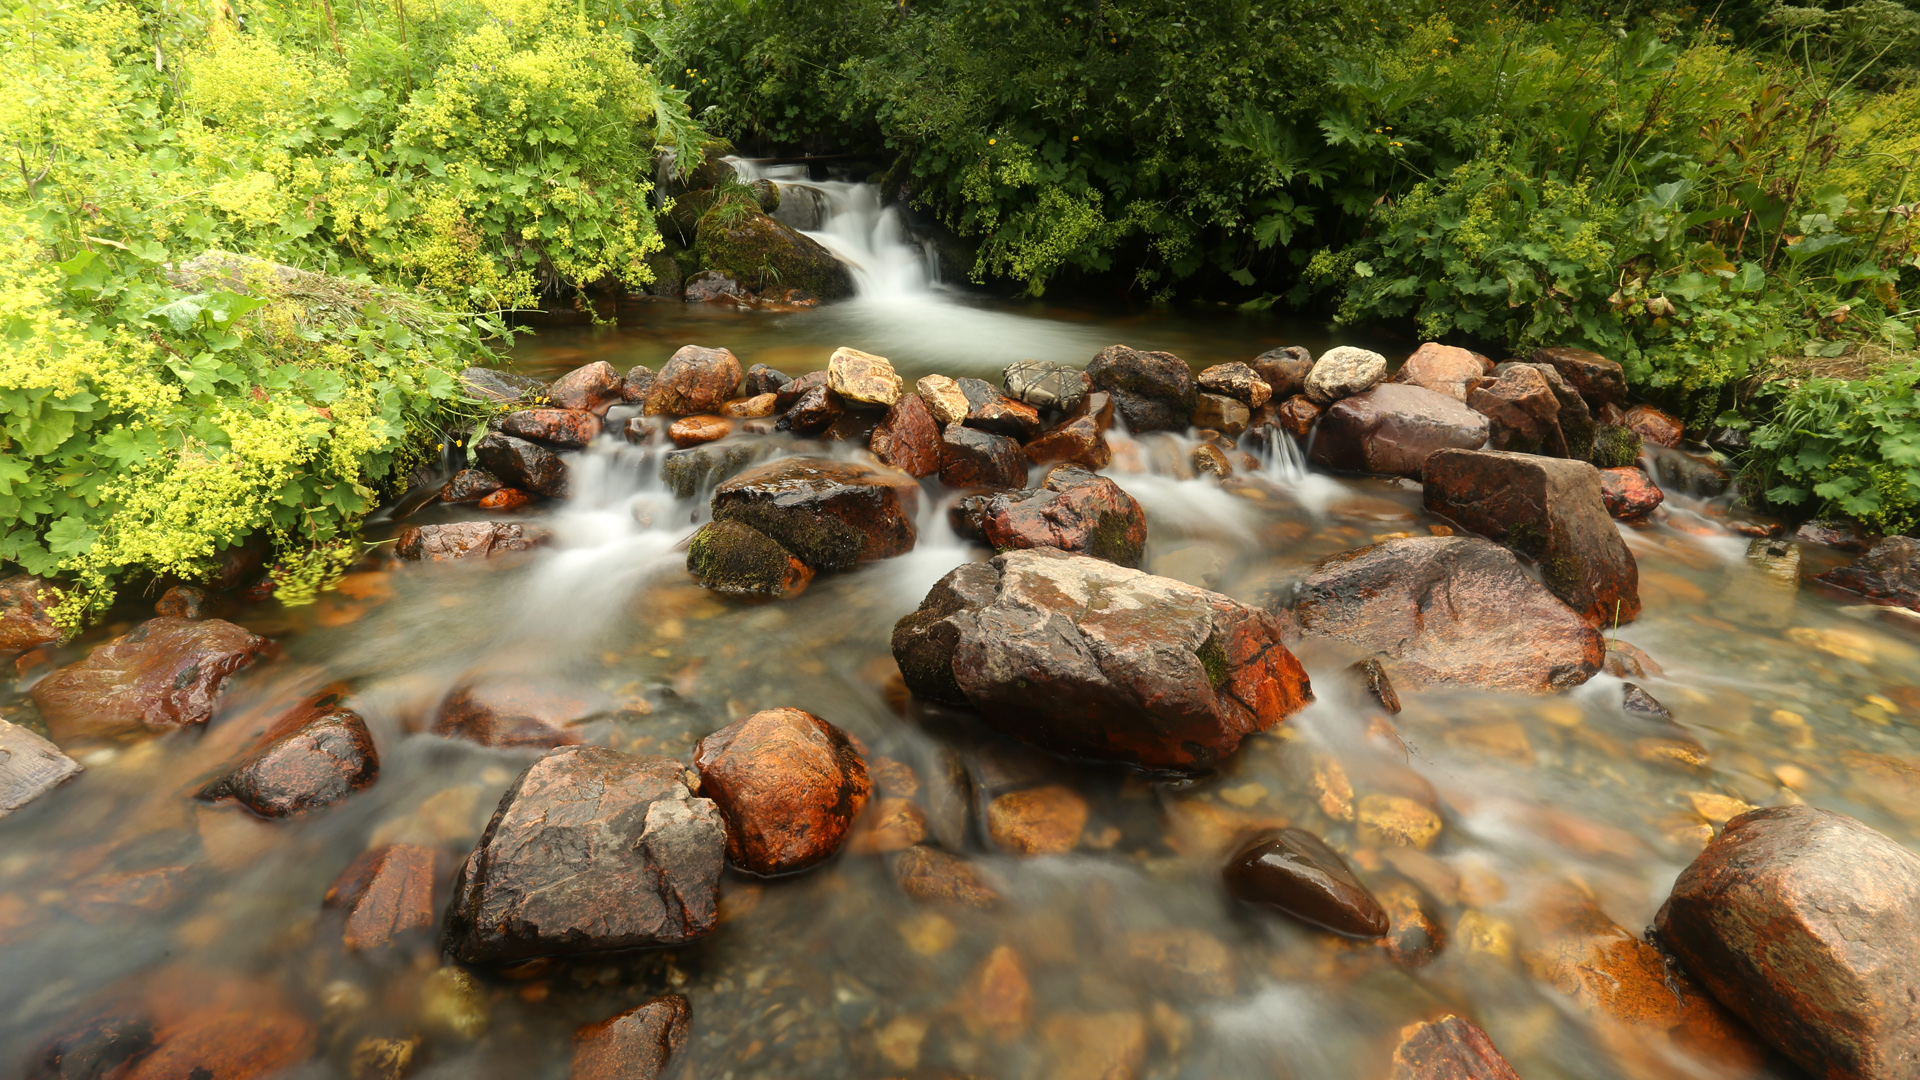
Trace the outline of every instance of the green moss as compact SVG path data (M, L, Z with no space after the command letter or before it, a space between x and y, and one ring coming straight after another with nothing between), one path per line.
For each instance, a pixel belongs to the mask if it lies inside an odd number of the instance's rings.
M1502 542L1508 547L1530 559L1538 560L1548 547L1548 534L1536 523L1522 520L1509 527Z
M1196 655L1206 672L1211 686L1218 687L1226 683L1228 676L1228 659L1224 649L1215 636L1211 636L1196 651Z
M756 291L801 288L823 299L847 298L853 291L850 272L819 244L758 210L749 200L745 205L731 200L716 203L699 221L697 248L703 267L719 272Z
M1103 511L1090 535L1088 553L1126 567L1138 567L1143 554L1143 544L1131 537L1132 522L1128 516L1116 511Z
M795 583L796 575L791 556L778 542L747 526L734 522L714 522L703 527L688 544L687 568L709 589L730 595L785 595Z
M1595 431L1589 460L1599 469L1629 467L1636 463L1642 448L1642 439L1638 433L1622 425L1599 425Z

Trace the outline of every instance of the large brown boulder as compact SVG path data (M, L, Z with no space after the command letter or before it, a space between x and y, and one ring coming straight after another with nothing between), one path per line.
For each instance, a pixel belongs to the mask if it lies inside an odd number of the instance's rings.
M604 747L572 746L553 749L527 768L505 794L485 833L459 872L444 925L443 947L461 963L503 962L538 956L681 944L704 937L716 926L717 884L725 859L725 829L714 802L691 795L682 764L668 758L631 756Z
M360 715L340 705L338 695L331 692L295 708L276 722L259 745L232 769L204 787L199 796L210 801L231 798L262 817L280 818L331 805L372 784L379 771L379 759L370 733Z
M584 409L543 408L517 411L501 418L499 428L502 433L518 438L533 440L565 448L583 448L599 435L603 427L603 420L599 415Z
M1753 1029L1814 1076L1834 1080L1909 1080L1920 1068L1920 1004L1912 985L1920 961L1920 856L1848 816L1802 804L1751 810L1734 818L1679 877L1655 921L1662 942L1692 975Z
M696 249L702 266L730 277L756 292L773 293L796 287L825 300L849 298L855 293L851 271L818 242L762 212L717 205L699 220Z
M648 415L665 415L677 417L717 413L725 403L734 397L744 377L738 360L730 350L687 345L676 351L656 376L645 401L644 412Z
M575 1034L569 1080L658 1080L665 1077L688 1037L691 1010L687 999L677 994L658 997L602 1021L581 1027Z
M548 390L548 397L552 404L563 410L582 410L603 415L610 406L623 400L623 377L606 361L595 361L573 370L554 382Z
M1597 626L1628 623L1640 610L1637 563L1610 517L1603 496L1599 471L1586 462L1493 451L1441 450L1428 458L1423 486L1425 509L1506 546L1539 565L1545 586Z
M947 485L957 488L1018 488L1026 482L1028 463L1017 440L959 424L950 424L942 433L940 477Z
M1880 540L1864 555L1850 565L1836 568L1818 576L1818 580L1863 596L1877 603L1920 611L1920 540L1906 536L1893 536Z
M1604 663L1604 641L1596 628L1526 574L1512 553L1480 537L1399 538L1324 559L1300 585L1291 615L1300 634L1331 639L1386 659L1396 683L1459 684L1503 691L1550 694L1586 682Z
M1414 386L1389 383L1333 403L1319 419L1312 447L1312 461L1332 469L1418 478L1430 453L1445 448L1478 448L1486 442L1489 430L1487 418L1444 394Z
M1479 355L1462 348L1426 341L1403 364L1393 378L1394 382L1412 385L1442 393L1465 403L1469 389L1489 372Z
M22 574L0 579L0 651L20 651L59 641L64 634L53 621L50 612L60 602L61 596L50 583L34 576Z
M940 428L922 397L914 392L900 397L873 432L868 446L882 463L901 470L917 479L938 473L940 465L941 435Z
M561 455L541 444L498 432L489 432L475 447L475 455L480 465L511 487L562 499L570 493L570 478L567 462Z
M989 725L1046 749L1075 756L1124 761L1152 768L1208 768L1232 754L1245 735L1270 728L1313 699L1306 673L1280 640L1280 621L1219 594L1086 556L1038 547L959 567L934 586L919 609L896 624L891 646L910 690L923 698L975 707Z
M774 461L748 470L719 485L710 504L714 521L739 521L770 537L815 570L841 570L910 552L917 540L913 521L919 489L913 478L894 470L822 458L793 457Z
M1139 351L1122 344L1104 348L1085 369L1094 388L1110 392L1121 417L1130 431L1185 430L1196 403L1196 393L1191 369L1184 360L1169 353Z
M1596 410L1607 404L1620 405L1624 400L1627 386L1623 368L1618 363L1596 353L1575 348L1556 347L1538 349L1531 356L1531 362L1551 365Z
M536 526L494 521L471 521L405 527L396 537L394 555L401 560L416 562L438 562L482 559L532 550L547 539L547 533Z
M1493 381L1474 387L1464 398L1468 406L1488 417L1491 422L1489 446L1493 449L1567 457L1567 449L1558 422L1560 410L1559 402L1545 376L1531 365L1508 363Z
M138 625L128 633L95 648L85 659L60 669L38 682L30 692L57 743L80 737L101 737L205 724L229 678L272 647L270 641L219 618L196 621L160 616Z
M1050 469L1041 488L999 492L985 497L979 505L979 529L983 539L998 551L1047 547L1102 558L1123 566L1138 567L1146 541L1146 519L1140 504L1111 480L1071 464Z
M796 872L813 866L833 855L868 802L872 787L864 760L843 731L814 715L798 709L780 708L758 712L702 738L695 748L694 764L701 777L701 791L717 804L727 824L727 854L735 866L755 874L770 876Z

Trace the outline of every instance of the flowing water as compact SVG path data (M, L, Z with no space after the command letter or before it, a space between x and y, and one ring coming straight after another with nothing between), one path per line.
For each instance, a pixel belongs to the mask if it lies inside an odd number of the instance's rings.
M523 516L555 530L555 544L518 562L393 568L373 558L314 606L236 605L221 614L280 641L285 656L236 678L208 730L75 750L88 772L0 823L0 1056L15 1063L91 1011L136 1000L166 1026L208 1011L280 1017L284 1039L311 1039L312 1057L286 1075L343 1078L364 1038L417 1039L415 1077L564 1077L573 1029L670 990L692 1002L682 1077L1383 1077L1400 1028L1449 1011L1475 1018L1525 1078L1792 1076L1671 1002L1642 1000L1615 967L1714 826L1742 806L1804 801L1853 814L1908 845L1920 842L1920 638L1894 615L1762 573L1718 505L1679 499L1667 522L1624 531L1640 565L1644 616L1616 633L1664 670L1637 681L1673 711L1685 738L1622 714L1622 679L1603 674L1568 695L1533 699L1461 690L1403 692L1404 712L1390 718L1347 690L1337 650L1303 650L1319 701L1272 732L1250 738L1219 773L1181 782L1049 757L984 731L970 716L906 699L887 647L890 628L954 565L983 556L945 526L944 489L929 481L912 554L815 582L789 602L741 604L710 595L687 579L678 545L705 517L705 496L675 499L641 449L608 440L577 457L575 498ZM463 685L529 677L582 697L582 737L633 752L688 758L700 736L758 709L796 705L834 722L892 761L881 787L924 808L934 842L973 861L1002 897L991 910L929 906L902 893L883 856L851 853L789 880L724 879L720 929L693 947L534 963L469 979L446 966L429 931L371 953L343 949L340 912L321 906L331 881L368 846L405 839L437 852L436 911L504 788L535 752L494 750L421 732L441 700ZM1247 357L1275 343L1328 344L1325 330L1236 314L1115 317L982 302L910 275L926 265L857 187L816 184L830 213L816 234L851 259L872 251L860 299L791 315L636 303L615 328L551 330L521 342L521 367L546 374L595 358L656 364L679 343L718 345L791 372L819 366L839 343L891 355L906 373L987 374L1025 354L1084 361L1104 343L1170 348L1199 365ZM1193 475L1184 437L1121 438L1110 475L1146 506L1149 570L1267 605L1318 558L1392 536L1428 532L1415 484L1314 474L1291 445L1255 446L1231 480ZM375 732L382 772L368 791L294 821L266 822L191 794L287 704L336 682ZM1287 822L1325 836L1396 914L1394 947L1341 940L1229 900L1219 884L1220 858L1238 834ZM1055 784L1085 801L1087 818L1071 853L1021 859L995 847L985 821L995 796ZM133 606L53 659L62 663L145 615ZM1425 849L1391 842L1408 818L1442 823ZM18 695L46 667L26 666L5 715L32 723ZM471 519L478 511L433 505L410 521ZM1809 549L1803 579L1841 557Z

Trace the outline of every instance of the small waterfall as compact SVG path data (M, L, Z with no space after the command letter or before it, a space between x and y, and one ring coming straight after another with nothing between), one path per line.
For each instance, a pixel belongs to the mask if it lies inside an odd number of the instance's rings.
M938 281L938 265L932 249L909 236L897 207L882 206L878 187L867 183L809 180L806 165L766 165L748 159L733 157L725 159L744 183L766 178L778 185L782 200L773 217L818 241L854 272L857 294L864 299L924 298Z

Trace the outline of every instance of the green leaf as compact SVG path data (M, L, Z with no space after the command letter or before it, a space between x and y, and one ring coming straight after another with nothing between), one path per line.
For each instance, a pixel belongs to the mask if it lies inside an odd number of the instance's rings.
M56 554L77 556L86 554L98 540L98 533L81 518L75 515L67 515L56 520L46 532L45 541L48 549Z

